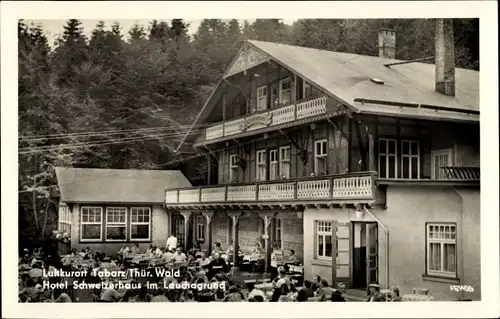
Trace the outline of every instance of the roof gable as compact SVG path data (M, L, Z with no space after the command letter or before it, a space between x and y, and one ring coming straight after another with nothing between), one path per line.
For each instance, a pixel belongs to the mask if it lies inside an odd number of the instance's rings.
M57 167L56 172L57 180L60 192L61 201L69 203L140 203L151 204L164 202L165 189L188 187L192 185L180 171L172 170L137 170L115 169L95 169L79 168Z
M267 61L270 60L270 56L252 46L244 45L240 50L233 61L228 68L223 78L225 78L243 71Z

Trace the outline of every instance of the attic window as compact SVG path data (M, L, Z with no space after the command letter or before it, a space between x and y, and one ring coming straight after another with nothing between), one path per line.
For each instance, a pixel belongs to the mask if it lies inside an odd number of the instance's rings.
M384 81L382 79L376 78L371 78L371 81L376 84L383 85L384 85Z

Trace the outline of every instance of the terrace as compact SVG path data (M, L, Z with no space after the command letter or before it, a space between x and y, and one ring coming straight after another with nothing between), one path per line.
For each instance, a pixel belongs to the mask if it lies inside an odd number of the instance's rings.
M374 204L376 195L375 186L376 172L357 172L357 173L326 176L311 177L239 184L234 184L174 189L166 190L166 208L181 209L213 209L220 208L227 209L244 208L249 209L278 208L296 208L303 206L312 205L318 207L329 207L336 205Z

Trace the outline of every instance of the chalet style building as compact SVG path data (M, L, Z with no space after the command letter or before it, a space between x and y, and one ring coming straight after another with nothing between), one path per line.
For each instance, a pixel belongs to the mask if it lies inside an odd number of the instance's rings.
M200 153L208 154L208 185L166 190L165 205L171 221L170 229L193 242L201 240L209 247L216 241L226 247L233 243L246 254L259 242L266 248L268 265L271 249L294 250L303 261L306 280L317 276L344 282L351 288L365 289L370 282L379 282L382 287L399 287L402 293L411 293L413 288L426 288L437 300L480 299L479 72L455 67L452 23L437 19L435 64L396 60L396 33L392 30L380 30L379 37L379 57L334 52L260 41L247 41L231 64L185 136ZM475 291L457 293L450 290L450 284L470 285Z

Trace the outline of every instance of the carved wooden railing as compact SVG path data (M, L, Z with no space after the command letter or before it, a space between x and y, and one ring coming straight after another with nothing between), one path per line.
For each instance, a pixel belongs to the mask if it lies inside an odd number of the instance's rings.
M474 180L472 181L480 180L480 168L478 167L441 167L445 174L445 179L450 180Z
M253 202L313 201L316 200L370 200L375 198L375 182L376 172L357 172L359 173L346 174L331 176L309 177L294 179L261 182L244 184L235 184L188 188L172 190L166 190L166 204L179 204L240 202L244 203Z
M270 126L291 122L295 120L325 114L327 110L327 96L322 96L302 101L296 104L292 104L282 107L258 113L233 120L223 123L219 123L206 129L205 138L207 140L233 135L247 131L251 131ZM246 123L251 123L250 125L246 125Z

